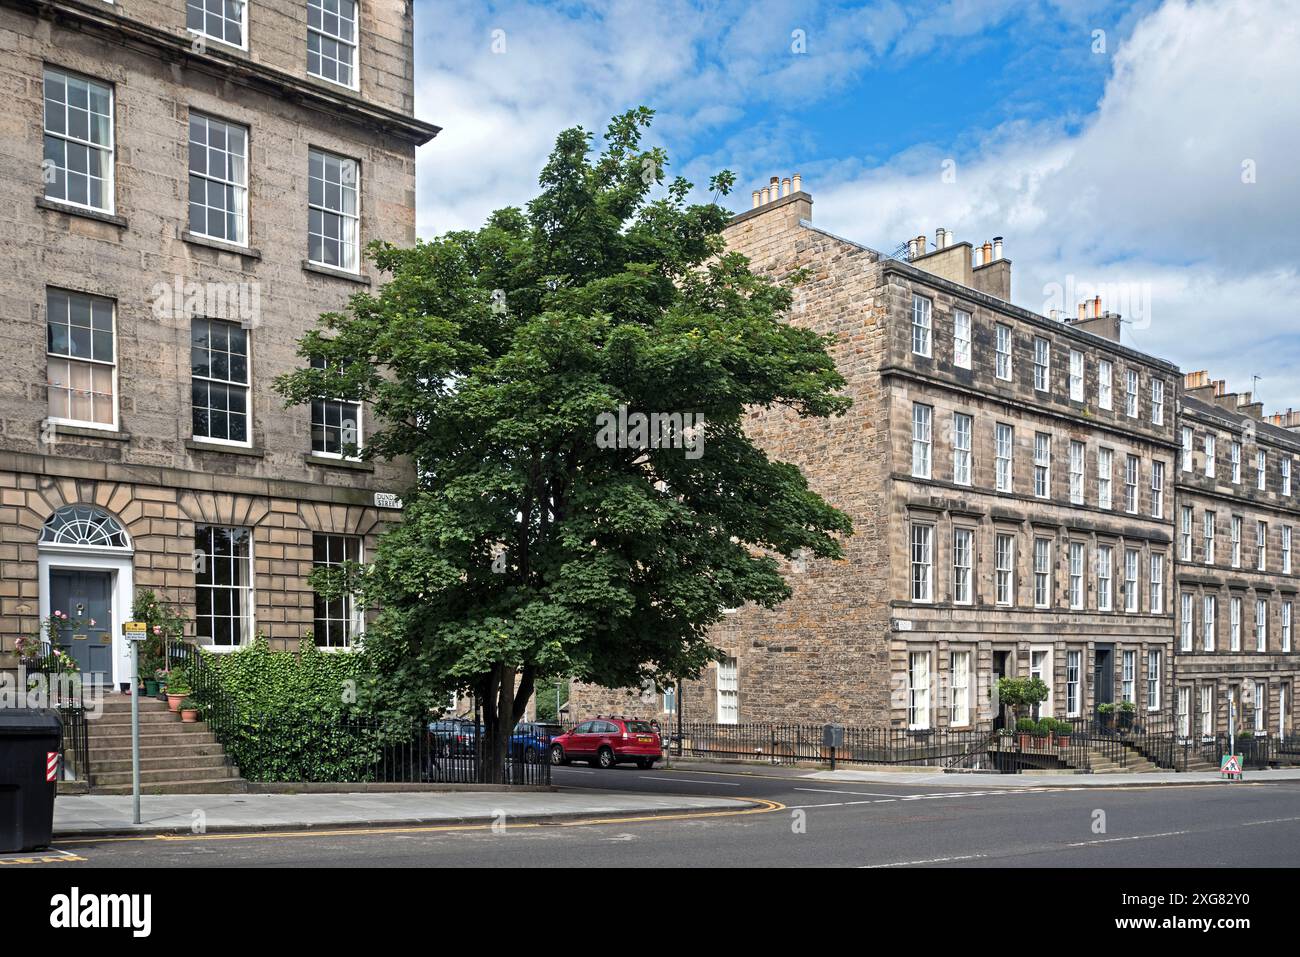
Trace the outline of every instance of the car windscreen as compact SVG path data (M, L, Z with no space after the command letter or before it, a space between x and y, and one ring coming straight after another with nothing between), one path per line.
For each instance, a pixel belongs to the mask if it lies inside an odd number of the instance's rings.
M643 721L627 721L626 725L628 733L636 733L641 734L654 733L655 730L649 722Z

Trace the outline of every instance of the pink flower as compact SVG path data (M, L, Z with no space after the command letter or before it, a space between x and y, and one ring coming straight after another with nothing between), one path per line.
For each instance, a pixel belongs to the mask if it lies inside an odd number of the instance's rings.
M156 635L161 635L162 629L160 625L155 625L153 628L153 633Z
M94 627L96 623L94 619L93 618L89 620L89 626Z

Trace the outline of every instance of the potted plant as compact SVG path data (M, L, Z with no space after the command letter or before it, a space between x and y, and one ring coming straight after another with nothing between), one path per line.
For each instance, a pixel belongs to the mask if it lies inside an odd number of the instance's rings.
M1100 729L1104 733L1108 733L1113 729L1117 707L1114 702L1106 702L1098 705L1097 709Z
M1019 719L1016 724L1017 738L1020 750L1030 750L1034 745L1034 740L1039 732L1039 723L1033 719L1028 717Z
M1071 732L1073 731L1073 725L1067 720L1057 720L1054 722L1055 728L1057 747L1065 748L1069 746Z
M193 698L187 697L181 702L180 709L181 719L183 723L194 723L198 721L201 709L198 704Z
M1125 700L1118 705L1119 723L1119 727L1121 731L1131 730L1136 710L1136 706L1134 702Z
M1016 721L1015 725L1022 750L1027 746L1027 736L1033 734L1037 729L1037 723L1030 718L1019 718L1019 715L1031 713L1033 708L1042 703L1050 693L1045 683L1039 678L1002 677L998 681L996 687L997 700L999 704L1009 707Z
M184 668L179 666L171 670L166 689L166 695L169 707L172 712L178 712L182 702L192 693L188 683L188 677Z

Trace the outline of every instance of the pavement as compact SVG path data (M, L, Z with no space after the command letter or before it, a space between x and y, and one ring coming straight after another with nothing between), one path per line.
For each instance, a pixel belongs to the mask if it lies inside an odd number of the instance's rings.
M132 797L116 795L61 795L55 800L54 831L56 839L121 834L192 834L221 832L406 826L538 822L602 818L622 819L696 812L733 812L763 805L742 798L575 790L563 793L530 791L384 793L236 794L142 796L142 824L132 824Z

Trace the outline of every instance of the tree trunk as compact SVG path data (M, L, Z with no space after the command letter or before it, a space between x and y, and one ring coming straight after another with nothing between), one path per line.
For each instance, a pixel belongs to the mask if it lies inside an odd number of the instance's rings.
M520 674L513 666L499 664L479 683L483 725L482 739L477 742L479 757L479 783L499 784L522 783L510 780L507 768L510 747L515 725L522 718L534 686L534 669L527 665Z

